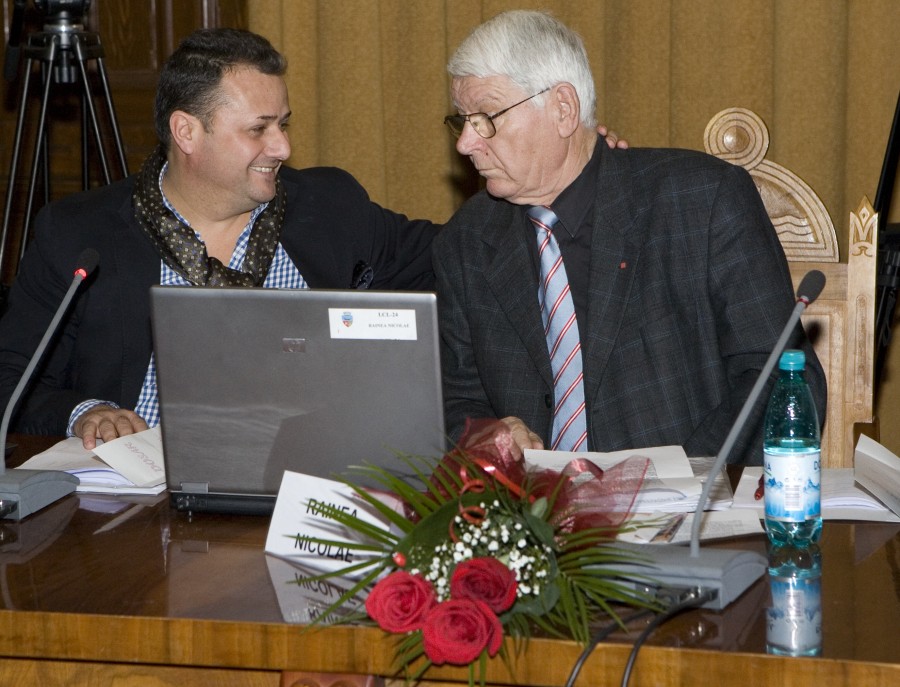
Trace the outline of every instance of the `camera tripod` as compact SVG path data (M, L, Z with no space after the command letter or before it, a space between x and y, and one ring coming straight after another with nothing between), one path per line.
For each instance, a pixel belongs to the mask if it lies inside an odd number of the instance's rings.
M900 94L899 92L873 208L878 215L878 240L877 255L879 267L876 284L876 351L874 384L876 397L879 391L888 355L900 285L900 232L888 230L888 222L896 176L900 162Z
M40 63L42 81L41 104L37 126L23 225L19 237L19 252L14 264L13 274L26 248L39 171L43 170L44 203L49 202L49 152L47 122L47 112L51 88L54 83L82 84L81 140L82 158L82 184L85 191L90 187L88 126L90 124L105 184L111 181L110 169L104 148L91 84L86 66L89 61L96 61L97 71L108 116L114 145L123 176L128 176L127 166L103 59L104 53L98 33L83 31L83 25L71 22L69 13L63 12L44 23L44 31L30 34L22 51L25 56L25 66L21 98L11 158L0 244L0 270L3 266L9 237L9 225L14 196L17 167L22 150L24 124L26 120L29 86L34 64ZM6 77L11 80L15 77L16 61L11 64L7 55ZM10 42L10 51L19 49Z

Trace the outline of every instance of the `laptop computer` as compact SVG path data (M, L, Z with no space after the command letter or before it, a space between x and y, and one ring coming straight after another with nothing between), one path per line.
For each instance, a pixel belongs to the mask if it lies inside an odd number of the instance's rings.
M167 485L174 506L180 510L270 514L285 470L331 478L343 474L348 466L371 463L403 471L398 454L440 457L447 446L443 421L436 296L432 293L152 286L151 307Z

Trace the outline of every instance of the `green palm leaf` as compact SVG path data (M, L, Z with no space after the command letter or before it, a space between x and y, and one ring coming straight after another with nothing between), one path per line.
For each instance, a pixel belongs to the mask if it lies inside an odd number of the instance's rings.
M351 574L360 577L316 621L338 615L340 606L358 597L383 574L402 567L434 583L439 576L443 578L440 594L449 595L447 581L459 559L495 556L519 577L519 588L515 604L499 618L517 654L534 632L586 644L590 639L592 625L605 616L621 623L615 608L634 606L655 608L655 600L620 581L619 566L641 564L645 559L639 554L608 546L621 530L629 528L594 527L568 533L558 524L565 519L553 509L565 479L549 484L552 492L538 499L531 496L533 484L529 476L523 486L525 494L510 490L458 451L441 461L418 456L399 456L405 475L372 465L356 466L350 471L384 491L403 505L398 509L378 493L361 487L349 478L342 480L386 524L372 523L336 507L316 504L323 516L356 536L351 542L323 537L303 537L316 544L338 546L372 556L334 572L319 573L305 579L315 581ZM417 682L432 665L424 651L421 629L398 636L394 660L408 682ZM485 651L469 668L470 685L476 681L476 662L480 685L486 680L487 655ZM505 645L501 650L503 661L510 661ZM496 533L511 531L502 542Z

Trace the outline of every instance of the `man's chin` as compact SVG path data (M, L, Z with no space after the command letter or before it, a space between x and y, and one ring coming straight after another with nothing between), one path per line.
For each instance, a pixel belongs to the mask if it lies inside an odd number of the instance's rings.
M511 188L511 186L508 182L492 179L488 179L485 184L486 191L494 198L506 201L515 204L523 204L524 201L519 199L516 193L516 189Z
M503 199L507 199L510 192L509 185L498 179L487 178L485 181L485 187L489 194L496 198Z
M263 188L261 187L256 189L256 190L252 195L253 200L258 204L270 202L275 196L276 191L275 188L274 183Z

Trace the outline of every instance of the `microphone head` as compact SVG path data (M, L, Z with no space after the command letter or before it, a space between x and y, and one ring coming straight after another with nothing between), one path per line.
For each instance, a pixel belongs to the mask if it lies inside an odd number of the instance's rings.
M818 298L825 286L826 278L824 274L818 270L811 270L802 279L797 291L797 300L802 301L808 305Z
M94 248L86 248L80 254L76 264L76 268L74 274L84 279L96 268L99 262L99 254Z

